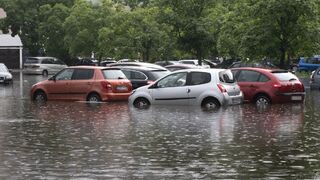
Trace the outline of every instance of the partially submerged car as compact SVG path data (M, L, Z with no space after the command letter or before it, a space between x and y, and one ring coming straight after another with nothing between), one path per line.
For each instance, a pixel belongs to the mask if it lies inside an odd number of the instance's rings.
M246 68L236 68L231 70L234 76L244 95L244 100L250 102L256 103L256 105L267 105L273 103L296 102L303 102L305 95L305 91L303 83L299 80L297 76L290 72L286 70L273 69L253 68L248 67Z
M31 94L31 99L36 101L59 100L77 100L84 101L97 102L104 101L123 100L127 100L130 95L132 90L132 86L130 82L119 68L110 68L94 66L75 66L66 68L47 80L38 83L32 86L30 94Z
M67 65L62 61L56 58L52 57L28 57L24 63L24 71L23 69L24 74L33 74L47 76L51 74L54 74L67 67Z
M0 83L7 84L12 83L12 75L8 69L5 64L1 63L0 64Z
M220 69L187 69L174 72L158 80L151 85L144 86L134 90L129 98L129 103L138 108L145 108L152 104L181 105L195 105L200 106L207 110L218 108L223 105L242 104L243 95L239 87L233 78L233 76L230 70Z

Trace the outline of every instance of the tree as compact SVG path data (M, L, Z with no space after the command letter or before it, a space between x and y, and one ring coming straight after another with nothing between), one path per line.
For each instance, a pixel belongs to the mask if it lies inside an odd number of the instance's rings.
M226 49L230 44L237 54L244 57L248 57L252 59L259 59L266 57L280 60L279 61L279 66L284 68L286 64L290 63L290 58L294 56L303 49L304 52L316 53L316 49L319 49L318 39L310 38L312 37L319 38L319 32L318 27L319 21L318 16L319 1L317 0L304 1L298 0L284 0L280 1L274 0L265 1L257 0L244 0L239 2L234 2L231 7L234 8L226 14L225 24L223 25L219 43L220 50Z
M70 15L66 19L63 25L64 30L66 34L64 38L64 42L65 42L68 48L69 53L73 56L79 56L90 57L93 52L95 52L97 45L97 40L99 25L97 22L98 17L96 10L90 2L83 0L76 0L75 4L72 6Z
M1 29L8 31L9 28L12 32L12 36L19 34L25 47L29 49L31 55L38 55L38 52L42 45L39 43L39 36L37 31L39 23L39 10L41 6L47 4L51 4L62 3L66 5L70 5L73 4L73 0L44 0L40 1L36 0L0 0L0 7L3 7L7 14L7 18L5 18Z
M194 55L198 59L200 64L202 59L207 55L214 43L214 38L212 33L210 33L210 30L214 24L209 17L207 18L210 13L211 8L213 8L215 4L213 0L192 0L188 1L180 0L165 0L163 1L158 1L158 5L161 9L162 13L160 18L166 23L174 27L173 32L177 35L178 43L182 49Z
M47 55L57 57L66 61L69 59L69 55L67 47L66 47L63 38L64 40L65 33L63 27L63 23L70 13L70 9L66 6L63 4L58 3L60 4L51 5L47 4L40 7L40 21L38 31L40 39L39 40L45 51Z

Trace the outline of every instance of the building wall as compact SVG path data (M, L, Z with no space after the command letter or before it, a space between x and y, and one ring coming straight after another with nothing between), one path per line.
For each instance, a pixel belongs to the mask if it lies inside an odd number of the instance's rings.
M19 69L19 49L0 49L0 63L4 63L9 69Z

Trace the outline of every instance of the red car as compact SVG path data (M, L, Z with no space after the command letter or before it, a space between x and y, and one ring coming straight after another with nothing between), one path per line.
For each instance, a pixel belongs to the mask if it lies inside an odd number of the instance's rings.
M127 100L130 95L132 90L132 86L130 82L119 68L112 68L93 66L75 66L73 67L69 67L62 70L52 77L47 80L38 83L32 86L31 91L31 99L36 101L57 100L72 100L95 101Z
M240 88L244 95L244 100L258 104L282 103L285 102L303 102L305 95L305 91L304 86L300 80L293 74L285 70L266 69L258 68L251 68L237 68L231 69Z

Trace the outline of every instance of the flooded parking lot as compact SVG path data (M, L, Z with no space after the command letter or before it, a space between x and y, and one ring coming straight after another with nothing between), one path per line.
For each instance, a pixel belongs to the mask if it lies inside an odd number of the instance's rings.
M107 179L111 178L128 179L246 179L251 178L282 179L320 179L320 111L320 92L307 90L306 100L304 104L279 104L266 108L258 108L251 104L247 104L223 108L213 112L206 112L197 107L177 106L152 106L148 109L142 110L135 109L124 102L89 104L82 102L63 102L53 101L42 104L35 104L30 101L29 92L30 86L44 78L40 76L25 76L19 73L14 73L14 84L7 86L0 86L0 178L23 179Z

